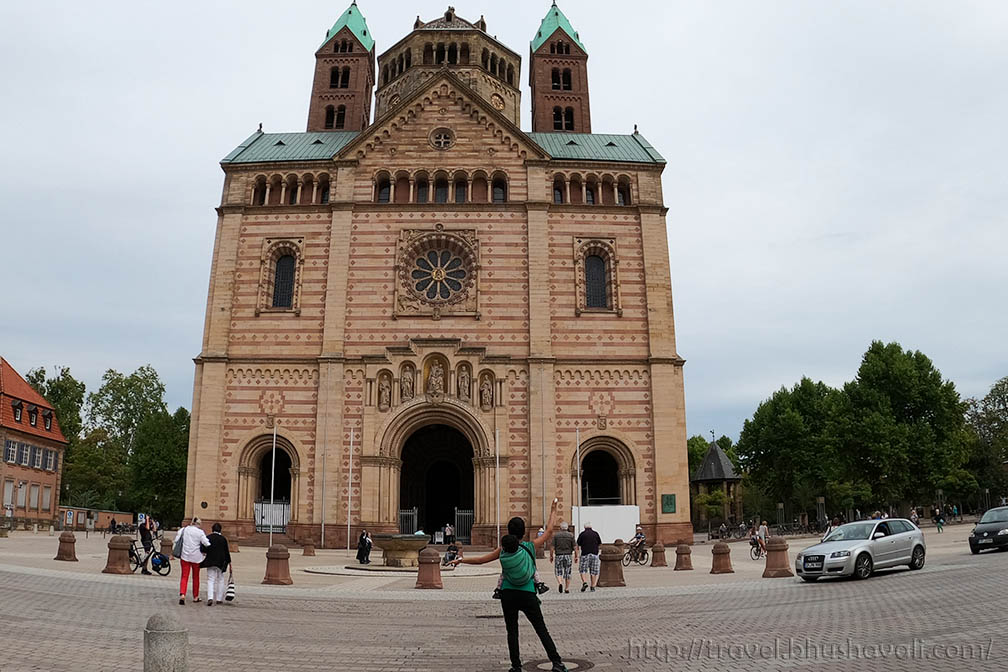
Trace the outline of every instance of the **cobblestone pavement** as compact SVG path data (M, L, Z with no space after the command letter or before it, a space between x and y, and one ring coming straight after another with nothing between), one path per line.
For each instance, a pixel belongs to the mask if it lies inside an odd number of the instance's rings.
M759 567L735 550L736 575L710 576L702 549L694 549L694 573L632 568L627 573L628 588L560 596L554 587L543 599L547 623L564 657L590 661L598 671L718 670L748 668L763 670L1008 670L1008 640L1002 600L1008 553L970 555L964 542L967 527L927 538L932 547L925 570L884 572L866 581L836 580L807 585L796 579L758 579ZM178 613L190 630L191 669L212 671L305 670L452 670L477 672L507 669L506 644L498 603L489 599L492 577L453 578L443 591L414 591L407 579L384 577L324 577L313 579L291 567L297 586L277 587L242 581L235 605L176 604L177 577L105 576L93 569L94 557L75 564L50 562L55 547L52 539L0 540L0 618L3 624L0 671L43 670L142 670L142 632L148 616L165 609ZM532 629L523 621L521 632L523 655L529 663L544 656ZM247 566L263 549L243 549L242 556ZM325 558L305 558L319 565L333 564ZM791 557L804 544L792 543ZM77 550L93 555L86 543ZM448 591L449 585L472 584Z

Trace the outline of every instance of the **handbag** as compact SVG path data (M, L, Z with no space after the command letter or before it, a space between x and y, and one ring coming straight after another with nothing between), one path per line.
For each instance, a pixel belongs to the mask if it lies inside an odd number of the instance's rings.
M225 601L230 602L234 601L236 594L236 590L234 581L233 576L233 571L229 571L229 577L225 595Z
M175 541L173 545L172 553L173 557L180 559L182 554L183 542L183 535L179 535L179 537Z

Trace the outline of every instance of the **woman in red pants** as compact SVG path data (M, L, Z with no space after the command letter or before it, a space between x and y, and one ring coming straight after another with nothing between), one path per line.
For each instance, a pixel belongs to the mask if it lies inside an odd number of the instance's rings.
M211 546L209 540L200 526L201 521L199 517L193 517L190 524L180 529L175 538L175 543L181 542L182 547L180 556L181 568L180 593L179 604L185 605L186 586L191 572L192 576L192 594L194 603L200 603L199 591L200 585L199 577L200 565L205 556L203 548Z

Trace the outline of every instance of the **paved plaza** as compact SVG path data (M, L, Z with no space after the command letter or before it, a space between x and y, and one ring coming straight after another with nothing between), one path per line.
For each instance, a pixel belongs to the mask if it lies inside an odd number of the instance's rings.
M245 547L235 557L239 598L234 605L177 604L177 566L169 577L103 575L106 539L78 535L78 563L54 562L57 538L21 532L0 541L0 617L5 625L0 670L142 670L143 627L149 615L166 610L179 614L190 632L192 670L449 670L472 671L507 670L505 635L498 603L489 599L496 577L484 567L445 576L443 591L414 590L412 578L395 575L337 575L308 573L304 569L352 564L345 551L321 551L313 558L291 553L292 586L262 586L265 549ZM971 525L957 525L940 535L928 528L929 559L923 571L892 570L865 581L835 580L806 584L797 579L761 579L762 561L750 561L746 543L731 544L735 574L710 576L710 545L694 546L692 573L636 566L625 570L627 587L560 595L553 584L543 599L546 620L563 656L598 670L944 670L985 669L1008 670L1002 597L1008 553L970 555L965 541ZM521 639L528 670L545 657L531 628L523 621ZM790 557L813 540L791 539ZM544 577L551 573L546 561L539 561Z

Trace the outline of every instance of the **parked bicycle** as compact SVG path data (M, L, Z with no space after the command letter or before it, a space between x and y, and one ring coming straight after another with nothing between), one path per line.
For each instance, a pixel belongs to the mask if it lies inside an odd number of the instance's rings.
M134 573L149 562L151 570L162 576L166 576L170 573L171 567L169 558L152 547L149 553L145 553L139 541L134 539L131 544L129 552L129 560L131 569Z

